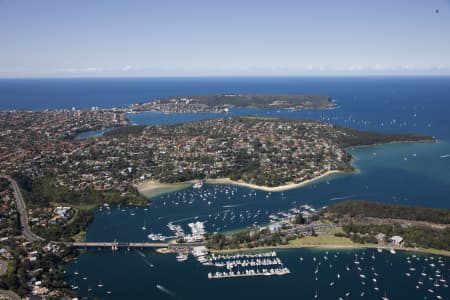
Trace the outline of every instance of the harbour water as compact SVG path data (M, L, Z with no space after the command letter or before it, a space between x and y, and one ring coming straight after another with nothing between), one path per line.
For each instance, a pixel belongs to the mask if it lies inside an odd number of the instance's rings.
M389 299L435 299L437 295L449 300L449 291L441 281L439 287L434 287L436 270L428 265L433 261L437 262L438 256L417 254L420 260L411 257L411 253L398 252L394 255L387 252L379 253L375 250L358 251L346 250L327 250L304 249L300 250L281 250L276 252L285 265L289 267L291 273L284 276L264 276L220 279L208 279L207 273L215 268L205 268L192 258L182 263L177 262L174 255L159 254L149 251L144 253L144 258L137 251L113 253L109 251L99 252L93 251L83 255L76 262L67 268L68 279L79 287L81 294L88 297L97 297L107 299L232 299L284 299L296 297L303 299L313 299L317 290L318 299L379 299L386 294ZM445 265L438 268L448 284L450 259L441 259ZM360 265L355 264L355 254L359 257ZM100 288L96 285L101 281L104 286ZM420 276L425 267L426 276ZM150 262L154 267L149 266L144 260ZM418 283L422 277L423 284ZM427 290L432 288L433 294ZM376 259L371 258L372 253ZM407 256L411 258L408 263ZM378 287L378 292L373 288ZM157 285L165 288L160 289ZM323 259L327 256L328 260ZM432 280L427 279L431 276Z
M301 188L277 193L269 193L233 186L204 185L201 189L186 189L155 198L149 208L124 207L96 208L94 221L87 230L88 241L145 241L149 233L171 234L166 226L170 221L188 230L187 224L195 220L204 221L207 231L226 231L269 223L271 216L307 203L316 208L347 199L364 199L403 204L414 204L433 207L450 207L450 129L448 116L450 112L450 77L373 78L248 78L140 79L76 81L36 82L16 82L12 85L0 80L0 109L11 109L11 102L6 99L22 99L18 108L38 109L47 108L126 105L144 99L174 95L184 95L226 92L307 94L313 93L330 95L339 106L333 110L312 110L296 112L235 109L229 115L252 114L321 120L357 129L387 132L414 132L436 136L440 141L432 143L395 144L349 149L355 158L353 163L360 172L350 175L335 175ZM213 271L190 259L179 264L173 255L164 255L149 251L141 253L121 251L117 253L91 251L67 267L67 281L80 287L80 296L117 299L132 298L181 299L256 299L266 299L296 297L313 300L316 290L320 299L360 299L362 291L365 299L379 299L386 294L391 299L435 299L437 295L450 300L450 290L444 286L433 287L435 280L426 279L423 286L418 284L423 267L432 271L430 255L420 255L408 264L406 258L410 253L375 253L376 260L371 258L373 250L340 250L330 251L327 256L332 262L324 261L325 249L278 250L278 255L292 273L284 276L266 276L209 280L206 273ZM135 124L168 124L224 116L215 114L172 114L145 113L128 115ZM20 87L31 84L38 92L36 102L30 102ZM449 282L449 258L443 258L442 275ZM354 267L355 254L363 257L361 271ZM372 265L376 271L379 291L374 290ZM122 91L112 98L108 87L114 92L120 82ZM77 98L69 92L87 87ZM369 278L362 284L361 272ZM54 99L58 93L63 101L59 102ZM413 262L416 272L408 271ZM317 266L319 275L317 281L314 274ZM97 287L99 280L104 287ZM89 96L91 101L81 100Z

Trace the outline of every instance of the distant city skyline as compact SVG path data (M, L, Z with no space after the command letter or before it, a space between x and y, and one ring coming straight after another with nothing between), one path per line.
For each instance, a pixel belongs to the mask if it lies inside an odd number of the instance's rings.
M244 0L214 1L199 0L183 1L120 1L0 0L0 78L35 77L92 77L239 76L402 75L450 75L450 0L387 0L369 1L351 0L287 1Z

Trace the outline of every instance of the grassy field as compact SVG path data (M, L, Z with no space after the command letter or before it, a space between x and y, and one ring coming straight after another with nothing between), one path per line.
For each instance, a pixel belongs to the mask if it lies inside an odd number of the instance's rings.
M338 237L331 235L320 235L318 236L308 236L301 238L296 239L289 241L289 246L328 246L363 246L352 242L349 238L343 237Z

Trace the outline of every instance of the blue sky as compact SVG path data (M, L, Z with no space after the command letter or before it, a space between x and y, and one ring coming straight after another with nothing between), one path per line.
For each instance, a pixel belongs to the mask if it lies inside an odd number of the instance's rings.
M124 1L104 0L0 0L0 77L159 76L171 76L320 75L391 74L450 74L450 0L291 0L247 0L130 0Z

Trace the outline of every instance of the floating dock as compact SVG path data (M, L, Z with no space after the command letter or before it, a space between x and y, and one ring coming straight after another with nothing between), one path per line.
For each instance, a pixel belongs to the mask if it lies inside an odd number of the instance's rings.
M269 276L276 275L280 276L282 275L286 275L290 273L290 271L288 268L284 267L285 268L266 269L262 269L261 271L258 269L248 269L244 271L238 271L236 272L232 271L226 272L222 272L208 273L208 278L211 279L231 278L238 277L264 276Z

